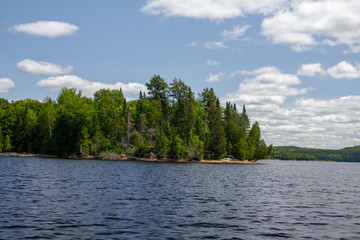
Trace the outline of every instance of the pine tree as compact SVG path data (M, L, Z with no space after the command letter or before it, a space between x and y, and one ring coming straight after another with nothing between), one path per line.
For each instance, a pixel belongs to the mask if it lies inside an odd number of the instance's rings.
M206 112L206 118L205 122L208 126L209 131L204 135L206 135L205 140L205 150L208 158L213 158L217 159L223 156L226 152L226 136L224 127L222 119L222 110L220 106L219 100L214 93L213 89L206 89L201 93L201 99L205 106Z
M248 159L252 160L256 159L256 155L255 154L260 144L261 138L260 129L257 121L252 126L247 139L248 148L247 157Z
M84 154L98 154L103 151L125 152L139 156L149 156L150 152L156 153L159 158L168 157L177 158L200 159L204 158L215 159L228 155L238 159L249 159L254 160L266 157L272 151L272 146L267 147L261 135L259 126L257 122L250 128L250 122L244 105L241 113L238 112L236 104L226 103L225 109L220 106L220 102L212 89L205 88L196 100L194 94L188 86L180 79L174 79L169 86L159 75L154 75L146 85L150 94L146 98L146 92L140 91L138 100L127 102L121 90L102 89L96 92L93 99L85 97L74 89L62 89L56 101L47 98L42 104L38 101L29 99L10 102L0 98L0 151L28 151L61 155ZM129 135L131 147L125 143Z
M145 84L148 90L150 100L159 100L161 103L163 115L165 117L167 117L168 111L169 102L168 97L168 85L164 79L159 76L161 75L154 75L150 80L150 82Z
M249 118L247 114L245 105L243 105L243 109L241 115L241 122L243 130L244 132L245 130L246 136L249 132L250 128L250 122Z
M11 141L9 135L6 135L4 142L4 148L3 146L4 152L10 152L12 148Z

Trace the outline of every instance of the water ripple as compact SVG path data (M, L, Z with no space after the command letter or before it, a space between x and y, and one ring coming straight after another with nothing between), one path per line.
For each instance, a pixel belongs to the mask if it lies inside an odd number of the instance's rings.
M251 239L360 239L360 207L357 202L360 197L360 164L348 163L282 162L274 161L265 165L219 165L187 164L167 164L132 162L96 161L81 161L28 158L0 158L0 235L0 239Z

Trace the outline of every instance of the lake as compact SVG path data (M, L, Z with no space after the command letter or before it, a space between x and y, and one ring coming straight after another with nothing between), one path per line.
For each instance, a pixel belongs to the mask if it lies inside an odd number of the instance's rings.
M247 165L233 164L162 163L144 162L72 160L29 158L16 158L0 157L0 239L282 239L286 238L301 239L360 239L360 163L306 162L282 161L264 161L268 164Z

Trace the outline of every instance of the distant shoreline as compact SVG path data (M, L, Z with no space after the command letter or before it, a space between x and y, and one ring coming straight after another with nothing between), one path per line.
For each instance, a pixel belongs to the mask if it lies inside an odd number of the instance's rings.
M37 154L25 153L6 152L4 153L0 153L0 157L27 157L48 158L63 159L86 160L94 160L117 161L131 161L152 162L175 163L201 163L224 164L264 164L256 161L242 160L242 161L234 159L223 159L215 160L207 159L197 160L175 159L171 159L165 158L161 159L153 158L141 158L123 155L119 155L114 157L104 158L97 156L67 156L63 157L56 155Z

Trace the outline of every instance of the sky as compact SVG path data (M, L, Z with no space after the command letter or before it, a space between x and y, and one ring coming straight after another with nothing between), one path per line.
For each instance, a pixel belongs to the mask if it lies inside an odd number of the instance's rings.
M239 106L246 105L247 112L251 120L260 124L262 136L267 143L277 146L293 146L338 149L351 146L360 145L360 92L360 0L201 0L104 0L100 1L46 0L0 0L0 97L10 100L56 98L62 87L75 88L90 98L100 88L121 89L129 100L137 98L140 90L146 91L145 83L155 74L159 74L169 83L176 77L183 80L197 95L205 88L213 88L223 105L229 100Z

